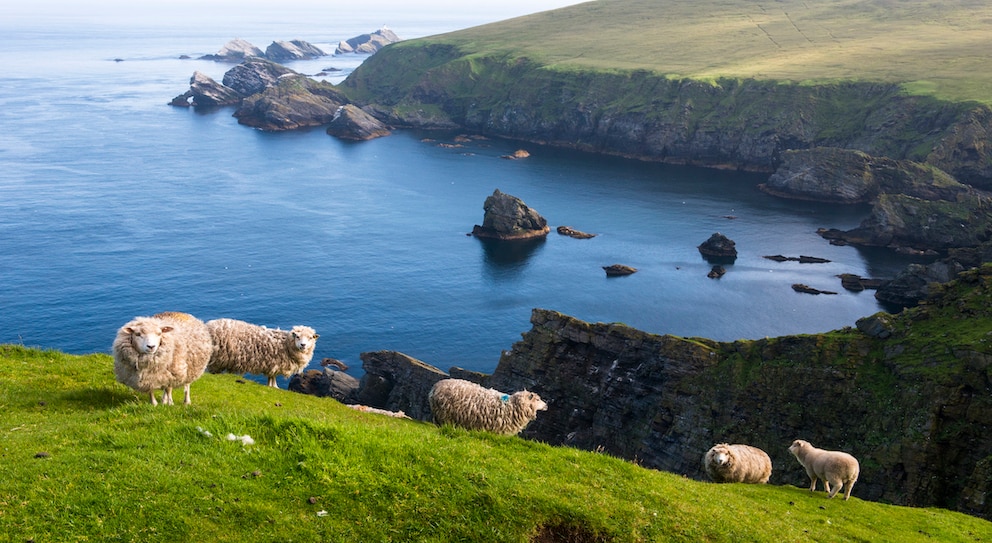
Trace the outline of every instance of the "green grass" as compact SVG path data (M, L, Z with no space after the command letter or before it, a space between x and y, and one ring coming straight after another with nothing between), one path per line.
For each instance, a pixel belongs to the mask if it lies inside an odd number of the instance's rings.
M269 388L228 375L207 375L193 385L193 406L153 406L113 380L111 357L99 353L82 357L3 344L0 348L0 410L0 541L45 541L483 541L991 541L992 523L947 510L898 507L852 499L846 502L790 486L715 485L647 469L604 455L354 411L334 401ZM252 436L253 446L225 439L228 433Z
M862 81L900 84L909 93L925 94L952 101L978 101L992 105L992 72L989 68L989 51L992 46L992 3L981 0L906 1L902 0L781 0L757 3L749 0L600 0L427 38L430 42L451 43L480 56L503 55L529 58L554 69L619 71L646 70L674 77L713 81L723 78L771 80L810 84Z

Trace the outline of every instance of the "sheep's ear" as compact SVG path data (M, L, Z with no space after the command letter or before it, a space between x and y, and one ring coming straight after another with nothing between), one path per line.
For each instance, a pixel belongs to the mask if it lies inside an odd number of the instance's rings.
M161 330L162 333L165 333L173 331L174 328L170 326L163 326Z

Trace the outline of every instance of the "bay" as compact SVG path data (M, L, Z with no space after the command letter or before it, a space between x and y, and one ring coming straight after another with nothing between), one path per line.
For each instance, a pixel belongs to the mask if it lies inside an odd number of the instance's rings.
M203 319L234 317L278 328L307 323L321 334L315 358L337 357L360 374L360 352L394 349L444 369L454 365L488 372L529 326L531 309L547 307L588 321L621 322L651 332L726 340L829 331L882 309L870 292L844 292L835 275L891 276L909 260L887 252L832 246L815 234L816 228L852 228L866 215L867 209L780 200L756 190L765 176L645 163L560 150L493 138L476 138L453 147L456 134L404 131L365 143L342 142L318 129L269 134L238 125L229 108L201 111L170 107L168 101L185 90L195 69L219 80L230 66L196 59L238 36L263 47L273 40L304 39L324 48L385 23L402 37L429 35L498 19L498 15L397 10L388 22L373 14L329 12L313 4L305 14L249 10L191 27L188 18L121 12L114 17L20 15L0 23L0 215L0 342L52 348L72 353L108 352L117 328L132 317L167 310L188 311ZM545 241L494 245L466 235L483 217L482 202L496 189L519 197L550 221L598 235L581 241L552 233ZM735 240L740 256L720 280L706 277L710 267L695 248L716 231ZM350 55L293 63L289 67L310 74L335 66L337 82L364 59ZM826 264L776 263L763 255L815 256L832 260ZM602 267L617 262L640 270L629 277L607 278ZM839 294L814 296L793 292L797 282ZM522 147L532 154L522 161L500 158Z

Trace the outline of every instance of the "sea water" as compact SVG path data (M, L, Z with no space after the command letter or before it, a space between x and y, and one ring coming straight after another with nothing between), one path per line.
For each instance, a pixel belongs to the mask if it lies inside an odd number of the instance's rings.
M621 322L652 333L730 340L833 330L882 309L871 293L842 290L837 274L891 277L908 262L892 253L831 245L816 234L817 227L849 229L863 220L869 209L780 200L758 191L761 175L662 165L592 155L488 137L456 143L455 134L399 131L388 137L357 143L338 140L317 129L270 134L238 125L229 108L200 111L166 105L187 88L194 70L220 80L230 65L195 59L239 36L264 49L273 40L303 39L331 50L338 41L387 25L403 38L429 35L487 22L480 15L396 10L388 16L361 12L353 3L335 10L313 6L308 13L234 10L207 18L188 4L186 13L115 12L103 18L60 12L4 17L0 23L0 332L0 341L79 353L108 352L117 329L133 317L168 310L190 312L204 320L228 316L282 329L305 323L320 332L314 365L326 356L342 360L360 375L360 352L394 349L444 369L454 366L488 372L529 326L533 308L553 309L590 322ZM556 226L565 225L597 236L583 241L551 233L545 240L495 244L466 235L483 220L483 202L496 189L518 197ZM696 248L716 231L734 239L740 255L721 279L706 277L712 266ZM365 58L351 54L289 64L308 75L327 70L336 84ZM827 264L777 263L762 257L773 255L825 257ZM618 262L639 269L633 276L608 278L602 267ZM838 293L818 296L794 292L793 282ZM532 156L517 161L501 157L525 148Z

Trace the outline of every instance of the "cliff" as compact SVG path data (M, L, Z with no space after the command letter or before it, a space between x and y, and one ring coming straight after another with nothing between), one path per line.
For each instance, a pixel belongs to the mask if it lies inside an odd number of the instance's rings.
M534 309L531 328L511 350L504 352L494 373L488 376L453 368L449 374L509 392L526 388L540 394L550 405L521 435L530 439L612 454L648 467L703 479L700 456L717 442L743 442L765 449L773 460L772 484L808 485L804 472L786 450L793 439L805 439L820 447L850 451L861 460L862 473L854 493L860 498L905 505L945 507L992 519L992 350L988 337L992 314L992 264L960 274L955 281L934 287L928 303L895 316L883 313L859 320L858 326L821 334L732 342L649 334L621 324L588 323L550 310ZM363 353L367 385L352 393L373 405L429 420L425 391L445 373L398 353Z

